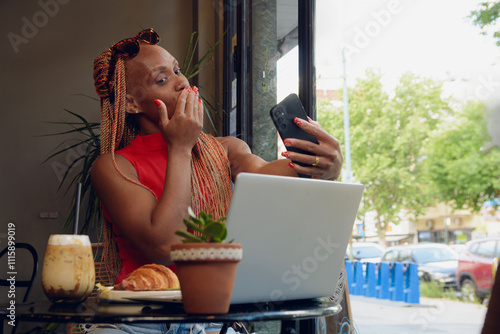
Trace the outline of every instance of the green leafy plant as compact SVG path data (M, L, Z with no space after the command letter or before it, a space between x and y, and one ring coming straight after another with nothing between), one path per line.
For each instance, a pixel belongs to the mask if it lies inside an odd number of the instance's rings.
M46 163L53 158L63 155L76 157L67 165L59 185L59 190L66 184L65 195L78 183L82 184L81 196L86 198L87 202L85 214L85 223L80 226L79 233L87 233L89 227L95 226L99 223L101 215L101 208L91 182L90 171L93 163L100 153L100 123L90 122L82 116L69 110L63 109L68 113L78 119L71 122L48 122L52 124L66 125L70 129L60 132L46 135L44 136L74 135L78 135L79 139L63 140L42 163ZM71 205L71 209L65 221L64 228L66 231L71 225L75 215L75 208L76 194L74 194ZM84 155L76 156L70 153L75 152L84 152ZM72 169L76 169L76 175L72 175ZM86 96L96 101L99 101L92 97Z
M212 45L208 44L208 50L195 62L199 40L197 32L193 32L190 37L184 60L182 66L184 76L189 80L196 77L199 73L203 71L208 64L213 60L216 48L223 39L226 33L225 31L218 40ZM210 100L207 99L204 92L201 97L206 108L206 116L217 135L217 128L214 121L214 117L218 116L219 121L222 121L222 115L225 113L220 104L218 104L214 96L210 95ZM200 85L200 90L205 90ZM217 112L222 109L221 113Z
M443 283L435 281L420 281L420 293L422 297L431 298L438 298L443 299L454 300L459 301L460 300L457 293L454 289L450 288L445 288Z
M174 233L181 238L182 243L223 243L227 236L227 230L225 222L226 217L223 217L217 220L213 220L212 214L209 214L201 210L198 219L190 207L188 210L189 215L189 219L184 219L183 221L188 230L178 230ZM231 243L234 241L232 240L227 243Z

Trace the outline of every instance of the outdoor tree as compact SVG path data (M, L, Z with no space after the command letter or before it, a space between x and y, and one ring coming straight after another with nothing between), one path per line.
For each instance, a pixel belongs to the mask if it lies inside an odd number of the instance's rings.
M496 45L500 47L500 31L498 26L497 21L500 16L500 1L493 1L489 2L481 2L478 6L478 8L470 13L469 18L472 19L472 23L480 28L483 35L492 34L493 38L496 39ZM497 198L500 198L500 194L497 186L496 194ZM473 202L472 203L475 207L478 204ZM466 204L472 204L470 203L463 202ZM480 197L482 195L477 195ZM498 177L498 173L496 176Z
M487 118L486 107L481 102L469 102L462 107L452 119L445 120L442 125L433 132L432 138L426 145L425 169L428 177L431 181L429 185L438 200L447 203L454 209L466 208L476 212L480 210L485 200L492 199L499 195L500 183L500 147L493 145L487 130Z
M494 2L483 2L479 4L478 8L470 13L469 18L471 18L473 24L481 28L483 36L491 32L489 30L496 30L492 32L493 37L497 40L496 44L500 47L500 33L497 29L496 22L500 15L500 2L496 1Z
M442 89L441 84L430 79L424 79L410 73L404 74L395 90L395 95L391 98L383 89L380 73L370 70L366 74L366 78L358 80L354 88L349 90L350 136L352 169L355 180L366 186L361 213L374 212L378 236L381 243L385 243L385 233L390 222L398 224L404 212L417 214L432 200L426 191L426 176L421 167L423 146L431 132L436 129L441 118L450 112L447 101L442 98ZM345 143L343 128L343 106L331 106L325 101L318 103L318 119L327 130L337 136L341 143Z

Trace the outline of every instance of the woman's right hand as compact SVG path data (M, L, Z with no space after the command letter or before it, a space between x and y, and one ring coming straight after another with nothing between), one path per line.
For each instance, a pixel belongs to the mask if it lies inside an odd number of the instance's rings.
M186 146L190 151L196 143L203 126L203 105L199 96L197 87L188 87L185 88L180 95L177 103L175 112L169 120L166 106L162 101L158 99L154 101L158 108L159 116L159 127L164 139L168 145L170 149L179 146Z

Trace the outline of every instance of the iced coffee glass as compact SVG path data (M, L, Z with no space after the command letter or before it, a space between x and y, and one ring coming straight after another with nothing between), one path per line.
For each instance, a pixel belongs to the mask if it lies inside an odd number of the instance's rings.
M53 302L60 302L73 303L80 302L86 299L93 290L95 283L95 272L93 255L89 238L87 235L76 235L56 234L50 236L45 254L42 273L42 281L43 289L47 297Z

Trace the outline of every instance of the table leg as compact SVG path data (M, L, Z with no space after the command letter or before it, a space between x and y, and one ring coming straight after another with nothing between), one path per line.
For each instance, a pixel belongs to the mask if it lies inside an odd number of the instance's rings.
M306 334L312 334L316 333L316 321L315 317L310 319L305 319L297 321L281 321L281 334L295 334L299 333Z
M285 320L281 321L281 334L296 334L296 321L290 320Z
M299 321L299 333L304 333L302 334L311 333L316 333L316 319L314 318L310 319L307 319Z
M220 334L225 334L227 333L228 325L227 323L224 323L219 333Z

